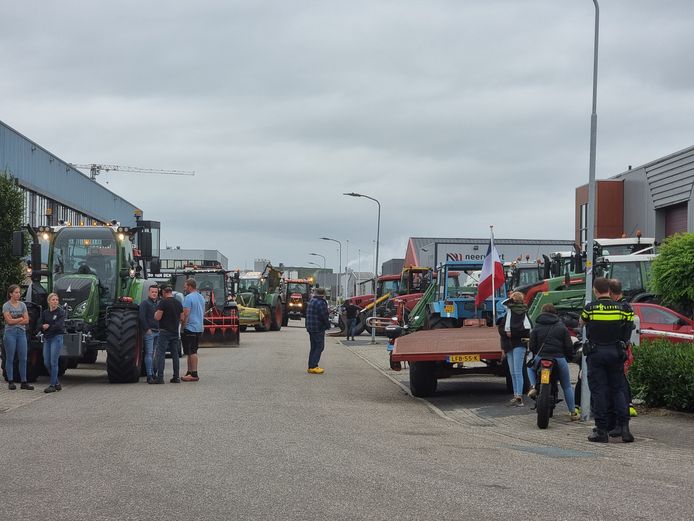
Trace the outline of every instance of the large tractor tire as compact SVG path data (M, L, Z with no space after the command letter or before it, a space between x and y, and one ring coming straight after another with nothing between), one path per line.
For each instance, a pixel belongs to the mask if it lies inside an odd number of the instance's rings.
M427 397L433 395L437 389L436 366L436 362L410 362L410 389L413 395L417 397Z
M353 330L354 336L359 336L365 330L366 326L366 321L367 317L362 314L360 314L357 320L357 322Z
M80 361L80 363L90 364L94 364L96 362L98 355L98 350L94 349L87 349L84 354Z
M425 329L433 329L452 328L456 327L455 319L449 318L443 318L438 314L431 314L426 316L425 323Z
M140 377L143 358L143 346L138 321L138 308L112 308L107 315L107 370L108 378L111 383L136 383Z
M255 330L259 332L265 332L270 330L272 318L271 319L272 311L269 307L265 306L266 310L266 313L261 324L255 326Z
M280 331L283 324L283 309L282 302L278 300L274 308L272 309L271 318L270 331Z

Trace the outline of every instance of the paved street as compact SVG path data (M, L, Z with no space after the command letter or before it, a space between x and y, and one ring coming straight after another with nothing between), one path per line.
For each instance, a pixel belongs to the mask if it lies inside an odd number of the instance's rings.
M412 398L403 387L408 373L387 370L384 345L371 346L364 335L356 343L328 337L321 365L327 372L320 376L306 374L308 337L297 321L279 332L242 334L239 348L207 348L201 351L201 382L169 385L170 368L167 364L166 386L111 385L106 382L103 354L95 366L67 373L62 393L42 394L43 381L34 392L0 390L0 444L3 463L0 490L0 519L69 520L396 519L669 519L694 519L694 505L689 497L694 486L694 422L684 415L642 415L632 424L637 443L594 445L584 440L591 426L569 423L563 413L551 421L548 431L538 431L531 410L505 408L504 379L485 377L440 382L440 394L428 401Z

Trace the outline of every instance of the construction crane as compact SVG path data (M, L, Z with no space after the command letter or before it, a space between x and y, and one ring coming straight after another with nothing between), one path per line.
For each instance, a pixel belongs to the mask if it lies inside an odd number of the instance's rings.
M95 181L97 176L102 172L118 171L125 172L146 173L150 174L169 175L194 176L196 172L192 171L170 170L143 168L117 165L94 164L70 164L71 167L89 171L91 180Z

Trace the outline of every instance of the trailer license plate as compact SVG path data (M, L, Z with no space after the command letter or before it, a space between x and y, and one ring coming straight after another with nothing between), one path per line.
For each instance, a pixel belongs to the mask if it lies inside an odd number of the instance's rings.
M548 369L542 369L541 372L541 384L549 384L550 382L550 375L551 371Z
M453 304L449 305L445 305L444 308L444 312L447 314L451 314L454 312L454 308L455 309Z
M448 359L449 363L454 363L475 362L480 362L480 354L467 354L465 355L451 355Z

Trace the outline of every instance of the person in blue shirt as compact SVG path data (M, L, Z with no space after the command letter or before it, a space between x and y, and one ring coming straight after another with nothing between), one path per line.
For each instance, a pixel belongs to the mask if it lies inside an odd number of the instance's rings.
M186 375L182 376L182 381L191 382L199 381L198 370L198 357L197 353L198 349L199 339L203 331L203 317L205 309L205 299L197 290L197 281L193 278L189 278L184 282L186 294L183 304L183 331L182 340L184 352L187 357L187 361L188 369Z

